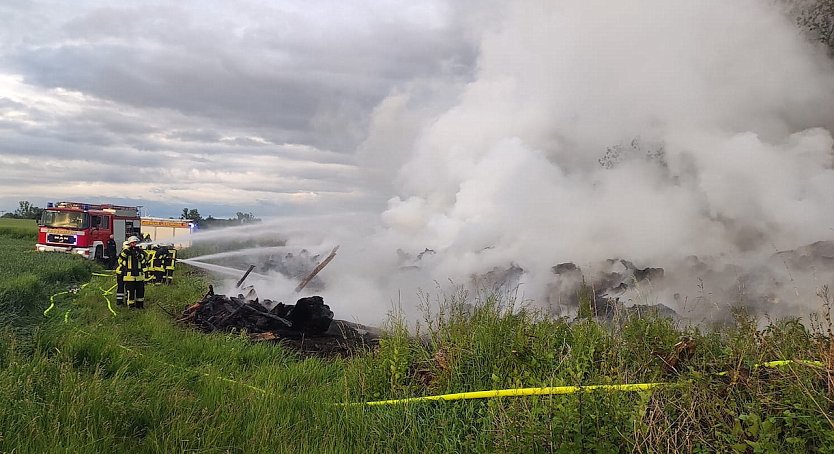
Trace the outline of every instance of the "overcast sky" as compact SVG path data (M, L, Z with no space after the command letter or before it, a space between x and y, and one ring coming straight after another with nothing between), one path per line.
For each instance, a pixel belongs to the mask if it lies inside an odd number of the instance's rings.
M453 89L473 76L479 30L488 26L490 12L469 13L466 2L410 1L184 1L180 2L12 1L0 2L0 208L13 211L24 198L42 206L48 200L114 201L146 205L151 215L178 215L184 206L200 208L203 214L232 215L240 209L264 216L304 212L379 209L390 195L380 192L356 153L367 139L372 111L391 93L419 83L432 93Z

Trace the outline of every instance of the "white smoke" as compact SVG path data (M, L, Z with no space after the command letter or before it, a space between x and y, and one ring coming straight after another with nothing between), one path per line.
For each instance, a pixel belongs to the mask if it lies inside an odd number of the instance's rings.
M394 192L381 216L372 217L360 233L335 221L295 230L298 244L318 243L321 253L341 243L339 257L327 268L325 298L340 316L375 323L396 303L413 315L417 288L432 290L437 283L466 283L471 276L515 265L524 270L521 290L525 298L544 301L553 275L549 267L569 260L585 266L612 257L628 258L641 266L677 267L685 256L716 257L717 264L738 263L751 267L765 256L834 236L834 138L834 67L824 53L805 39L787 16L773 3L753 0L719 1L645 0L621 3L597 0L507 2L496 14L504 18L500 27L483 31L476 75L470 82L417 81L396 91L378 107L361 154L377 187ZM696 285L692 277L679 285L691 290ZM416 259L427 248L436 252Z

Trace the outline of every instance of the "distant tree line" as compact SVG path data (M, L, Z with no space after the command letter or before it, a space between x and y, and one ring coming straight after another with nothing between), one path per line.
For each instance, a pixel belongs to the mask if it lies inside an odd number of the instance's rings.
M198 209L192 208L190 209L186 207L182 211L180 219L189 220L195 223L201 228L215 228L242 225L247 224L261 222L261 219L256 217L250 212L245 213L240 211L236 213L236 217L232 218L216 218L211 215L203 218Z
M0 217L4 218L27 219L40 219L44 209L33 205L28 201L19 201L19 208L12 212L6 212Z
M247 224L261 222L261 219L256 217L250 212L237 212L235 218L216 218L210 215L204 219L197 209L191 208L184 208L179 219L185 219L194 222L201 228L213 228L242 225ZM5 212L0 217L4 218L25 219L33 219L37 220L41 218L44 208L33 205L30 201L19 201L19 207L12 212Z

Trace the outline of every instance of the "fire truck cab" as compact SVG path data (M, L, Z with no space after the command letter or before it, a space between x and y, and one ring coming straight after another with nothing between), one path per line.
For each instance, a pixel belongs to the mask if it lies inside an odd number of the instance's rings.
M106 245L112 234L119 249L128 236L140 234L141 224L138 207L132 207L107 204L90 204L73 202L48 203L39 222L38 242L35 247L39 252L52 251L74 253L90 258L100 259L104 256Z

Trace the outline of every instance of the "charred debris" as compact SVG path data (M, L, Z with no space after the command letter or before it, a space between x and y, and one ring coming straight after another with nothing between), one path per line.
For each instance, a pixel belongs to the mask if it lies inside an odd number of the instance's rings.
M266 299L260 299L252 286L243 286L244 281L256 266L250 265L235 287L241 291L237 296L229 296L215 293L212 285L201 300L187 307L176 320L180 323L192 326L204 332L245 333L252 341L280 343L295 350L302 356L342 357L373 348L378 342L378 332L372 328L343 320L335 320L333 312L320 296L302 297L292 304ZM295 289L299 293L335 255L338 246L331 254L308 274Z

